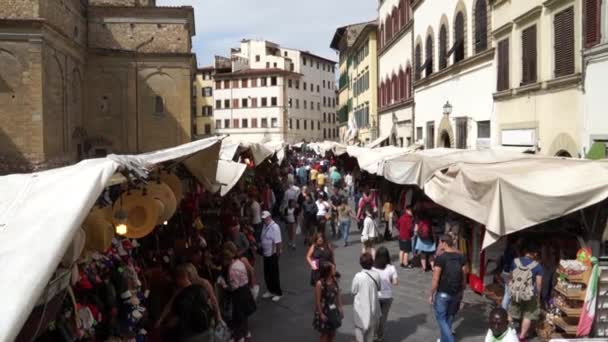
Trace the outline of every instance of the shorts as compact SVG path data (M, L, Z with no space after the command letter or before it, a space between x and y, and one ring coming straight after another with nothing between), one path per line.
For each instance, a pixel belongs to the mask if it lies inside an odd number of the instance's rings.
M373 248L375 244L376 240L375 238L370 238L362 242L365 248Z
M509 306L508 312L511 317L518 320L522 318L532 320L530 321L538 320L540 313L539 302L535 299L529 301L517 302L517 303L512 301Z
M410 253L412 250L412 241L410 240L399 240L399 245L400 251L406 253Z

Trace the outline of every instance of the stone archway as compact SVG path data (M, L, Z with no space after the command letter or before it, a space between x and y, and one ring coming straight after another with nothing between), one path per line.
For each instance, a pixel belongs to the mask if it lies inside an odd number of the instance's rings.
M547 155L553 156L568 157L578 157L578 149L577 144L573 138L569 134L565 133L559 133L554 139L552 143L547 151Z
M436 139L436 146L439 147L451 148L451 147L455 146L455 141L454 132L448 115L443 115L442 119L437 130L439 133Z

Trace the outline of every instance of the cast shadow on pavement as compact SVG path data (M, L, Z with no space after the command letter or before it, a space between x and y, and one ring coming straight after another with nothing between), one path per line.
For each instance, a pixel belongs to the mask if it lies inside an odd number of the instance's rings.
M386 327L386 332L384 340L386 342L400 342L407 341L407 338L415 334L418 328L426 324L426 314L418 314L413 316L400 318L399 320L388 320ZM354 341L354 333L344 333L339 331L336 336L335 342L349 342Z

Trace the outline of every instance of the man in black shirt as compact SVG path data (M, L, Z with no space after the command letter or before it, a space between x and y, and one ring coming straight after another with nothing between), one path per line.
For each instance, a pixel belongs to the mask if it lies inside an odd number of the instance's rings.
M454 342L454 337L452 333L452 325L455 314L458 308L459 298L464 287L465 271L466 264L464 256L460 252L454 248L454 242L451 236L447 235L442 235L439 239L439 249L445 251L440 256L436 258L433 274L432 288L430 294L429 300L430 304L434 306L435 315L439 326L441 336L440 342Z

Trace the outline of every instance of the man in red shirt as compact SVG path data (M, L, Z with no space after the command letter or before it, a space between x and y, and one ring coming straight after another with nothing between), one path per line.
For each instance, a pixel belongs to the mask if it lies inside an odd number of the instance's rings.
M405 211L399 219L397 223L397 227L399 231L399 245L400 251L399 255L400 265L403 268L412 268L412 266L409 262L409 254L412 250L412 239L414 228L413 215L411 206L407 206Z

